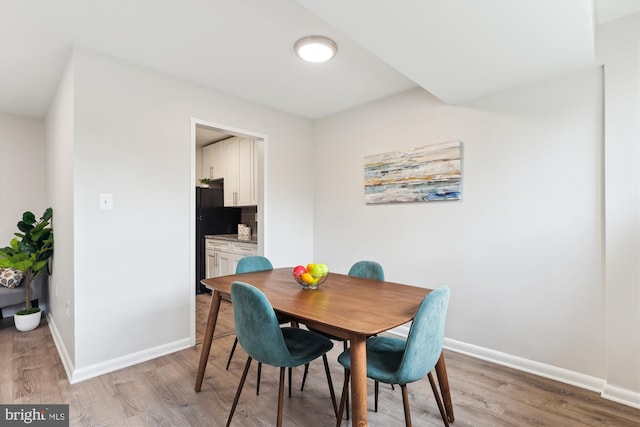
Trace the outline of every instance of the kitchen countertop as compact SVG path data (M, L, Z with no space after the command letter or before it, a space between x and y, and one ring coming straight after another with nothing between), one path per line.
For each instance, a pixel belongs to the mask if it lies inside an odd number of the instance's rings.
M237 234L220 234L218 235L205 235L206 240L207 239L213 239L229 241L245 243L250 243L257 244L257 236L253 234L249 240L245 239L239 239Z

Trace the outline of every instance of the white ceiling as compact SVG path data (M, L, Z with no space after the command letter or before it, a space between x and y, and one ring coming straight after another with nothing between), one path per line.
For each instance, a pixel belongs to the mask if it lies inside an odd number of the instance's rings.
M203 146L229 138L231 135L225 132L215 129L200 125L196 125L196 146Z
M489 0L386 0L376 1L264 0L242 1L206 0L156 1L81 0L0 0L0 111L43 118L74 44L92 49L178 78L288 112L313 119L322 117L419 86L448 103L454 103L594 65L596 22L607 22L640 10L640 0ZM332 37L339 45L338 55L327 64L307 64L294 56L292 46L297 39L313 33Z

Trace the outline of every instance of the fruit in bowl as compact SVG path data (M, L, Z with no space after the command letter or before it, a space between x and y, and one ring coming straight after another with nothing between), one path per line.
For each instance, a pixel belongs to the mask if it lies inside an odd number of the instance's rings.
M327 265L318 263L310 263L305 266L301 265L296 266L293 270L293 275L296 281L305 289L315 289L326 280L329 272Z

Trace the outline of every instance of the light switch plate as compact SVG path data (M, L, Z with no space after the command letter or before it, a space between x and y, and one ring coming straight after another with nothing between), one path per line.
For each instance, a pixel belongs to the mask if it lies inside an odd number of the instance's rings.
M102 210L109 210L113 209L113 194L101 193L99 195L99 209Z

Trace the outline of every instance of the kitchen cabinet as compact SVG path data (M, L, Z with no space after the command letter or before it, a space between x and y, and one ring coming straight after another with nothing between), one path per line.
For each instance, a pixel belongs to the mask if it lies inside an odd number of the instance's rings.
M217 179L224 178L225 171L224 168L225 163L224 160L224 144L220 142L203 147L203 154L202 156L203 168L202 172L204 177L211 179Z
M225 170L224 183L224 206L250 206L257 205L257 153L255 148L256 142L252 138L238 137L234 137L224 141L224 166Z
M206 250L206 277L217 277L225 275L232 274L230 270L231 263L230 259L231 255L228 242L220 242L207 239Z
M239 260L245 256L257 254L257 245L252 243L246 243L208 238L206 241L206 277L217 277L225 275L234 274Z

